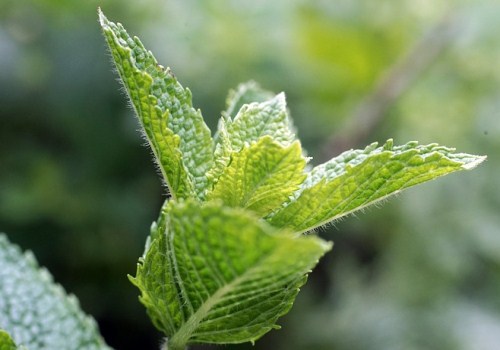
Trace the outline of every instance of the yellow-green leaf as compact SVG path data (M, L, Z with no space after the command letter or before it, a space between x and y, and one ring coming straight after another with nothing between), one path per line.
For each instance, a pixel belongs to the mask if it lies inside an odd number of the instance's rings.
M203 119L200 111L193 108L191 92L180 84L170 70L159 65L151 52L145 49L143 45L137 37L131 38L120 23L116 24L108 20L103 14L99 12L100 23L118 72L128 94L167 184L174 198L185 198L192 197L203 199L208 184L207 173L213 166L213 142L210 132Z
M288 199L290 195L298 189L305 178L304 169L306 162L302 155L300 144L298 140L285 148L267 135L258 141L232 154L229 164L215 186L214 191L208 195L208 199L220 199L228 206L250 209L260 216L265 216L271 213L274 209L278 208Z
M434 144L419 146L415 141L402 146L393 147L392 139L379 148L375 143L362 150L353 150L345 152L339 156L313 169L299 189L285 206L267 218L270 223L278 227L287 227L298 232L304 232L315 228L367 206L409 187L425 182L456 171L473 168L483 161L485 157L459 153L454 153L454 149L444 147Z

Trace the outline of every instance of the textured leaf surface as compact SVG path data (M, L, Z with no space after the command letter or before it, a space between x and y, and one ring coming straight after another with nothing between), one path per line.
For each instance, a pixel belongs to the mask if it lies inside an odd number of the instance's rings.
M38 267L34 258L31 253L22 254L19 248L9 243L6 237L0 234L0 329L7 331L18 346L24 346L30 350L42 350L65 349L86 350L109 349L100 337L95 322L81 311L76 299L72 296L67 296L60 286L54 284L51 277L47 271Z
M288 227L298 232L302 232L310 230L369 205L407 188L459 170L472 169L486 158L462 153L454 153L454 149L439 146L435 144L419 146L415 141L402 146L394 147L390 139L386 144L378 148L376 142L363 150L352 150L343 153L339 156L313 169L308 175L306 180L290 202L267 220L272 224L279 227Z
M305 179L304 169L306 162L302 156L300 144L296 142L287 147L282 146L266 135L265 137L238 152L232 154L230 163L217 183L213 191L207 198L212 199L221 199L228 206L250 209L260 216L266 216L274 209L279 208L300 185Z
M272 92L262 89L255 81L251 81L246 83L241 84L234 90L230 91L226 100L226 110L223 114L230 118L234 118L243 105L253 103L258 103L267 101L273 98L274 94Z
M270 136L276 141L285 145L292 143L295 139L295 134L290 127L291 123L286 106L286 102L284 93L280 93L268 101L258 103L256 102L244 105L241 108L234 119L227 124L227 136L229 139L233 150L240 150L246 142L247 144L255 141L264 136Z
M0 350L16 350L17 348L14 342L11 338L8 333L3 330L0 329Z
M232 153L241 151L244 146L255 142L265 136L269 136L275 141L286 147L296 140L294 129L286 107L285 95L281 93L266 101L244 104L233 119L227 115L220 119L218 127L215 148L215 165L208 175L211 183L216 183L229 162ZM248 98L247 94L252 95L254 91L250 88L250 93L243 88L242 96L236 95L233 99L235 100L234 105L239 105L242 99ZM230 114L233 111L231 105L228 108ZM258 96L262 98L263 94Z
M198 197L203 198L208 182L206 174L213 164L213 143L210 132L203 119L199 110L195 110L192 105L192 96L189 90L182 87L170 70L159 65L151 52L146 50L138 38L129 36L121 24L116 24L107 20L105 16L100 12L100 22L119 74L145 132L149 142L172 194L176 198Z
M217 201L201 205L192 202L169 204L166 210L166 234L160 234L152 243L133 280L142 292L141 298L156 326L169 336L169 349L182 349L185 344L201 342L212 343L236 343L255 340L276 326L274 321L289 310L300 287L305 281L306 274L314 267L321 256L332 246L314 236L294 238L284 233L278 234L272 227L241 210L223 207Z

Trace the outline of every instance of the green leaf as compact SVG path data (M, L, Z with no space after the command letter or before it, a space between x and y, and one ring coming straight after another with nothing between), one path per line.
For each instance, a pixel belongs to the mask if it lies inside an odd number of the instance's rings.
M62 288L54 283L49 273L44 269L40 269L31 253L22 254L18 247L9 243L5 235L0 234L0 329L7 331L18 346L24 346L30 350L45 349L92 350L109 349L104 342L99 334L94 320L84 314L81 310L75 297L66 295Z
M228 164L232 153L240 151L244 146L255 142L265 136L270 136L275 141L286 147L296 140L294 129L286 107L285 93L281 93L266 101L244 104L240 109L236 116L232 119L227 115L223 116L219 121L215 147L215 164L208 176L211 183L215 184ZM229 98L234 100L233 104L237 106L245 99L256 94L260 98L264 97L264 93L256 93L251 86L246 88L242 88L242 96L236 95ZM228 109L229 113L233 113L233 107L229 104Z
M0 350L15 350L17 349L16 345L10 336L7 332L1 329L0 330Z
M243 105L254 103L261 103L272 99L276 95L273 93L263 89L254 81L250 81L245 83L239 84L237 88L230 90L226 99L226 110L222 112L222 116L219 120L219 124L218 129L214 137L214 142L216 146L216 153L220 142L227 146L227 151L231 151L231 146L228 144L229 140L225 126L227 124L232 122L232 120L236 115ZM221 131L226 137L225 141L219 138ZM225 161L222 166L225 167ZM217 160L217 155L214 159Z
M289 233L279 233L265 222L258 220L247 211L225 207L214 201L202 205L192 201L169 204L166 209L166 231L153 240L147 253L138 266L137 276L131 280L141 291L141 299L155 325L167 335L170 350L183 349L189 343L236 343L254 341L273 328L277 319L289 310L300 287L305 283L306 275L316 264L319 258L331 248L331 244L313 236L293 238Z
M374 203L407 188L456 171L472 169L486 158L462 153L454 153L454 149L439 146L435 144L420 147L415 141L395 148L390 140L380 148L375 143L362 150L352 150L343 153L339 156L313 169L308 175L306 180L288 203L282 208L271 215L266 219L273 225L279 227L287 227L299 232L304 232L315 228Z
M208 195L208 199L220 199L228 206L250 209L260 216L266 216L274 209L279 208L300 185L305 179L304 169L306 162L301 153L300 142L294 142L287 148L275 142L268 135L238 152L233 153L228 166L214 188L213 192Z
M192 197L203 199L208 183L206 172L213 167L213 143L210 132L203 119L200 111L193 108L191 91L182 87L170 70L159 65L151 52L146 50L138 38L129 36L121 24L110 23L100 10L99 13L100 23L118 71L151 147L155 155L166 182L174 198L185 198Z
M230 91L226 100L226 111L222 114L230 118L234 118L243 105L253 103L259 103L267 101L273 98L275 96L272 92L262 89L257 83L253 81L249 81L249 82L241 84L235 89Z
M286 101L284 93L280 93L271 99L260 103L256 102L243 105L234 119L229 121L226 126L227 132L226 134L231 144L233 150L239 150L246 144L256 141L265 135L270 136L276 141L284 145L288 145L296 140L294 131L291 127L291 121L286 106Z

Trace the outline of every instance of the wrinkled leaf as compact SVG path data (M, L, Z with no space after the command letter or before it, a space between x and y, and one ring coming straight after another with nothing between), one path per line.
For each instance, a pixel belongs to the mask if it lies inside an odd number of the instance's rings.
M243 105L235 117L226 125L227 133L221 135L227 135L233 150L239 150L246 144L253 142L264 136L271 136L275 141L284 145L288 145L295 140L295 132L290 128L291 124L286 106L286 102L284 93L280 93L271 99L264 102L255 102Z
M208 199L221 199L228 206L250 209L260 216L265 216L275 209L279 207L288 199L291 194L297 190L305 178L303 171L306 161L302 156L300 144L296 142L287 147L283 147L268 136L264 137L239 152L232 153L230 163L217 183L213 192L209 194Z
M220 118L217 133L217 142L215 145L215 165L208 175L209 179L212 183L216 183L230 160L231 154L235 152L239 152L243 147L257 141L264 136L269 136L275 141L286 147L296 140L294 129L286 107L285 95L281 93L266 101L244 104L233 119L227 116Z
M191 202L170 204L165 209L166 231L156 237L138 268L137 275L131 280L141 291L141 299L155 325L168 336L169 349L182 349L188 343L234 343L254 341L273 328L277 319L289 310L300 287L306 280L306 275L316 264L318 260L332 246L315 236L294 238L288 234L276 232L273 228L244 211L221 206L217 201L202 205Z
M243 105L253 103L259 103L267 101L273 98L275 96L272 92L262 89L257 83L253 81L249 81L249 82L241 84L234 90L230 90L230 91L226 100L226 110L223 115L230 118L234 118Z
M419 146L415 141L402 146L393 147L392 140L390 140L380 148L375 143L362 150L352 150L343 153L339 156L313 169L301 187L284 207L268 218L269 222L275 226L282 227L287 227L298 232L304 232L315 228L374 203L407 188L456 171L473 168L486 158L462 153L453 153L456 150L432 144L425 146Z
M121 24L116 24L107 20L108 19L99 11L100 23L118 71L151 147L169 188L174 198L185 198L192 197L203 198L208 182L206 174L213 164L213 143L210 132L203 119L200 111L193 108L191 91L182 87L170 70L159 65L151 52L146 50L138 38L129 36Z
M84 314L81 310L75 297L66 295L62 288L54 283L49 273L44 269L40 269L31 253L22 254L18 247L9 243L5 235L0 234L0 328L9 333L15 343L20 347L24 346L30 350L48 350L57 349L94 350L109 349L104 342L99 334L94 320Z

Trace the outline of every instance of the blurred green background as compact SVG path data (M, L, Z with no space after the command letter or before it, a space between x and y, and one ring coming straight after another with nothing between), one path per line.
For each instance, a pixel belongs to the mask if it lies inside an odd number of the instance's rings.
M137 131L138 125L119 87L97 21L96 9L99 5L111 20L122 22L130 32L138 35L163 65L171 67L182 83L193 91L195 105L200 108L213 131L228 89L252 78L271 91L285 91L301 140L316 164L346 149L393 137L397 145L412 140L458 147L459 151L488 155L488 161L473 172L455 174L408 191L382 205L350 217L323 230L320 234L336 244L310 277L290 313L279 321L284 329L270 333L256 343L255 349L499 349L500 344L500 75L500 5L499 1L407 0L296 0L250 1L154 0L118 1L21 0L0 2L0 230L9 233L10 240L33 252L67 290L77 295L84 310L96 317L108 344L118 349L158 349L161 339L137 300L138 291L126 280L133 273L151 224L166 196L149 152ZM220 347L226 349L251 349L250 345Z

